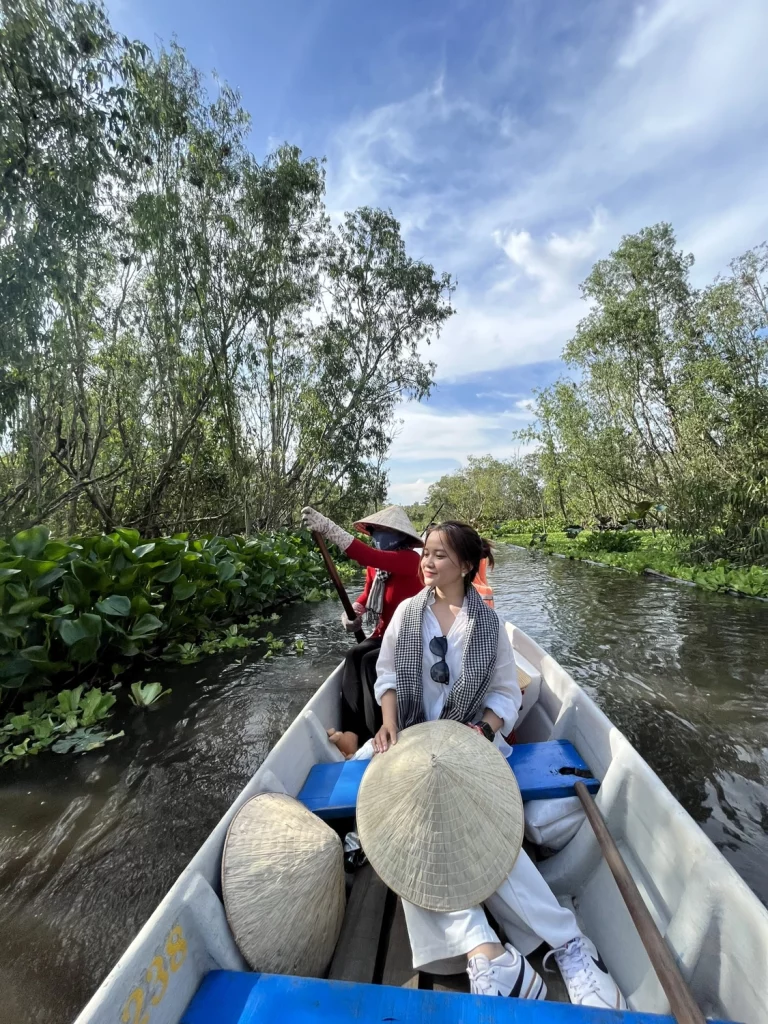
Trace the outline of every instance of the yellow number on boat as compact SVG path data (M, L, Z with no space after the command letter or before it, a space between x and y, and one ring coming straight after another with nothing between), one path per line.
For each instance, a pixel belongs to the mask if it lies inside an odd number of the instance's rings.
M149 1012L142 1014L144 999L144 991L140 988L136 988L131 993L123 1009L122 1018L123 1024L148 1024L149 1020Z
M151 998L150 1002L152 1006L157 1006L163 998L167 989L169 978L163 958L160 956L155 957L146 973L146 980L151 986L158 982L160 983L160 987Z
M180 926L175 926L171 931L165 946L165 952L169 959L170 971L175 973L182 965L186 957L187 949L187 944Z

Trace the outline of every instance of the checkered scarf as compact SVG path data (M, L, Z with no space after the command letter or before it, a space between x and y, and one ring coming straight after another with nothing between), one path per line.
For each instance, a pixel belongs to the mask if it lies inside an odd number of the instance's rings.
M465 611L468 621L464 644L461 672L448 693L440 718L469 723L482 709L497 657L499 620L495 612L487 607L474 588L470 587L465 598ZM424 721L422 672L423 664L422 622L431 594L431 589L427 588L410 600L403 616L395 647L396 686L399 728L403 729Z

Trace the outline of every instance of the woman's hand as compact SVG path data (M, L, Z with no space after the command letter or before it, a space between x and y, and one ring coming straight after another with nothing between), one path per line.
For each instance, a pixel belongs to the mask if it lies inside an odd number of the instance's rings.
M356 602L351 606L356 613L354 619L349 619L343 611L341 618L341 622L344 629L348 632L356 632L362 629L362 616L365 611L365 607Z
M318 533L336 545L342 550L346 550L354 539L352 535L310 506L302 508L302 524L308 529Z
M385 722L373 738L373 745L374 753L381 753L386 752L390 745L394 746L397 741L397 728L394 726Z

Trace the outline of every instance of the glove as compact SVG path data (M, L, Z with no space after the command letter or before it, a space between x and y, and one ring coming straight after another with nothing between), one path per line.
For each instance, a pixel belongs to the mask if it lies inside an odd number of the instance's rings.
M301 512L303 525L310 530L319 533L328 540L336 545L344 552L355 538L329 519L321 514L311 507L307 506Z
M362 615L366 609L359 602L355 602L352 607L356 614L355 619L349 619L344 612L341 617L341 622L344 629L348 632L352 633L362 629Z

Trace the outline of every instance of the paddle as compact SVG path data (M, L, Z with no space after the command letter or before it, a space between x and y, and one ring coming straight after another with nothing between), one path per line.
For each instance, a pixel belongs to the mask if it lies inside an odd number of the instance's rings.
M634 922L641 940L669 1002L672 1013L678 1024L707 1024L705 1019L672 954L648 909L599 808L582 781L576 781L575 788L605 859L613 875L626 906Z
M347 617L352 620L357 617L334 563L330 556L323 537L318 532L312 531L312 535L320 551L331 579L338 594ZM353 632L358 644L366 639L365 633L360 629Z

